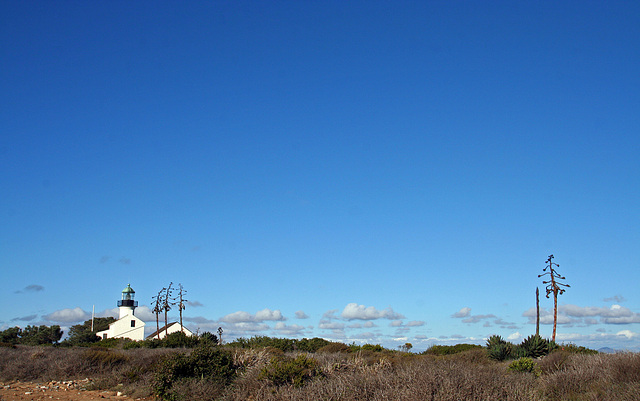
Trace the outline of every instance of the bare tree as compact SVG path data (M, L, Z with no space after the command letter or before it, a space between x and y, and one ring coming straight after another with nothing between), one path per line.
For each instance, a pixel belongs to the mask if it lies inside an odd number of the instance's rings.
M407 342L408 343L406 343L402 345L398 346L399 349L404 352L408 352L409 350L413 348L413 346L412 344Z
M183 298L187 291L183 288L182 284L179 284L179 304L178 302L179 314L181 331L184 333L182 314L182 311L186 309L185 302L189 302Z
M537 276L540 277L549 275L549 281L543 281L543 284L547 284L546 289L546 297L549 298L550 293L553 293L554 299L554 319L552 341L555 341L557 321L557 297L565 292L565 288L561 287L570 287L569 285L558 282L557 279L565 280L566 278L558 274L554 268L554 267L559 267L559 264L552 262L554 256L550 255L545 263L549 264L542 270L546 272Z
M159 315L163 310L164 301L163 300L163 292L167 290L164 288L160 290L156 296L152 297L154 303L154 307L152 311L155 315L156 317L157 329L156 334L157 332L157 338L160 339L159 316Z
M166 289L163 297L163 301L162 310L164 311L165 323L165 338L168 334L168 311L170 311L175 303L172 298L172 286L173 285L172 281Z

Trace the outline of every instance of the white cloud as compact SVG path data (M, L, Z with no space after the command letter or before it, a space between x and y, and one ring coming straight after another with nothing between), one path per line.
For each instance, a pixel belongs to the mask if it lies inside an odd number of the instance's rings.
M251 322L255 321L255 317L249 313L244 311L238 311L233 313L232 313L225 316L220 319L221 321L229 323Z
M69 309L69 308L56 311L50 314L43 316L44 319L49 321L56 322L68 323L83 322L91 318L91 314L82 310L79 306L73 309Z
M454 313L451 317L456 318L460 318L467 317L470 315L471 309L470 307L462 307L458 312Z
M599 322L594 318L600 318L599 323L610 324L625 324L640 323L640 313L636 313L625 307L615 304L610 307L594 307L590 306L584 307L569 304L567 305L562 305L558 307L558 324L572 324L581 323L589 325L597 324ZM540 324L553 324L553 311L542 308L540 311ZM535 323L536 316L536 312L535 308L531 308L523 313L523 316L529 318L529 323Z
M38 315L34 314L32 315L30 315L22 317L17 317L10 320L12 321L32 321L36 319Z
M295 317L298 319L306 319L310 317L304 312L305 311L300 310L295 312Z
M616 333L617 336L623 336L629 339L640 336L640 334L638 333L631 332L630 330L623 330Z
M519 332L515 332L511 334L507 337L508 342L509 341L514 341L519 342L523 337L521 333Z
M420 327L425 325L425 322L423 321L410 321L407 323L407 327Z
M28 293L39 292L44 291L44 287L40 285L36 284L27 285L24 289L15 291L13 292L17 294Z
M463 323L477 323L485 319L491 319L498 318L494 315L492 314L488 314L486 315L476 315L470 316L462 320Z
M277 322L273 330L277 331L280 335L292 336L301 335L304 331L306 327L295 324L291 325L287 325L283 322Z
M226 329L231 330L245 332L250 332L265 331L271 329L267 324L263 323L243 322L239 322L241 323L236 323L225 327Z
M276 310L264 309L256 313L255 317L256 321L283 321L287 319L282 315L282 314L280 310Z
M597 349L606 346L621 350L633 349L638 350L637 338L640 338L640 333L629 331L631 330L622 330L615 333L600 332L589 334L567 333L559 332L556 337L557 343L576 343L590 348Z
M608 324L625 324L640 323L640 314L634 314L633 316L617 317L606 317L601 319L603 323Z
M240 311L229 314L221 318L220 321L228 323L255 322L274 321L283 321L287 319L282 315L281 310L275 310L265 309L260 311L259 311L254 315L244 311Z
M339 330L343 330L345 326L343 323L327 321L328 320L321 320L318 326L320 329Z
M146 322L154 321L155 323L156 317L156 316L148 306L141 306L136 308L134 312L135 316ZM163 315L160 315L160 320L163 320Z
M199 324L214 324L217 322L216 321L205 318L201 316L197 316L195 317L184 317L183 320L185 321L194 323Z
M402 319L406 317L393 311L393 309L389 307L383 310L378 310L372 306L366 307L363 305L359 305L355 303L349 303L344 309L341 314L342 318L349 320L369 320L382 319L382 318L391 320Z
M403 321L401 320L395 320L390 323L390 327L402 327L403 325Z

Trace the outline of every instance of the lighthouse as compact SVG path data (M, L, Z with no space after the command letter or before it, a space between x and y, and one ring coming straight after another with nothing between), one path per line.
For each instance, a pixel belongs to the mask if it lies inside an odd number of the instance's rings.
M131 287L129 283L122 293L121 299L117 303L119 310L119 318L114 322L110 323L108 329L95 333L100 339L117 338L127 338L138 341L144 340L144 332L145 322L134 315L135 308L138 306L138 302L134 300L135 296L135 292Z
M134 300L135 296L135 291L131 287L129 283L126 288L122 292L122 296L121 300L119 300L117 304L119 308L119 319L120 319L128 315L134 315L135 308L138 306L138 302Z

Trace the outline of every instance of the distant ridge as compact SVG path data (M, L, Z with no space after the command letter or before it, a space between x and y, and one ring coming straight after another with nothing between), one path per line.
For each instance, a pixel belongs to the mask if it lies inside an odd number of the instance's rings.
M599 349L596 351L603 353L612 354L618 352L618 351L609 347L604 347Z

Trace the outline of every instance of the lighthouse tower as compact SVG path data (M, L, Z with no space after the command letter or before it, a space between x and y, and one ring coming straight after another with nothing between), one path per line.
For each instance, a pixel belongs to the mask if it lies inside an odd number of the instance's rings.
M135 292L131 287L129 283L126 288L122 292L122 299L118 301L119 313L119 319L109 324L109 328L105 330L96 333L96 335L102 339L113 338L128 338L137 341L144 339L144 334L145 322L134 315L135 308L138 306L138 302L134 300Z
M126 288L122 292L122 299L118 301L119 313L119 320L128 315L134 315L135 308L138 306L138 302L134 300L135 295L135 291L131 287L129 283Z

